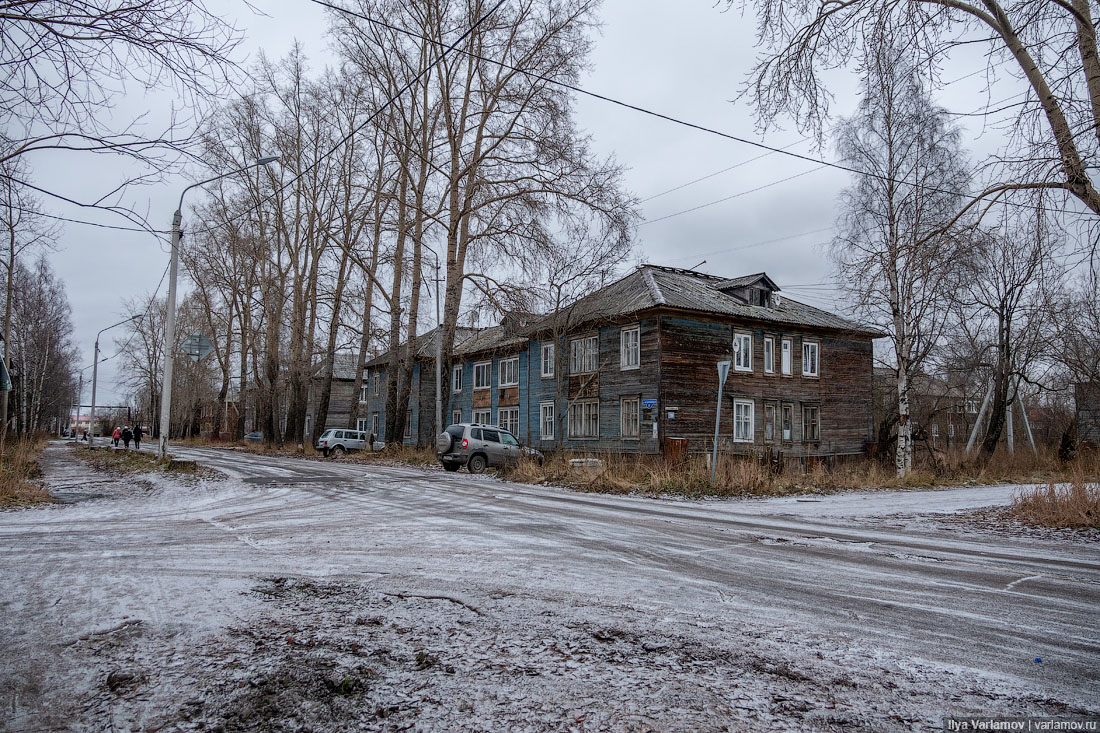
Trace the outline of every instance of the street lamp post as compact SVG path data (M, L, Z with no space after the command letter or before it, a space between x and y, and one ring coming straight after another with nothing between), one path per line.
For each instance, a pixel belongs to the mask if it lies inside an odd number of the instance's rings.
M158 445L158 458L163 459L167 457L168 438L170 415L172 383L174 364L176 307L176 294L179 248L182 233L181 228L183 198L189 190L256 167L267 165L278 160L278 156L266 156L250 165L189 185L183 189L172 221L168 300L165 327L165 361L162 379L161 412Z
M143 317L143 314L138 314L100 330L97 335L94 348L93 370L92 381L92 390L89 425L89 448L94 444L94 427L96 400L97 377L99 358L99 344L100 336L106 331L114 328L118 326L138 320Z
M435 396L435 410L436 432L442 432L445 426L442 421L442 414L441 349L442 341L439 287L440 280L439 273L439 259L437 254L431 247L421 244L426 249L433 254L435 274L434 278L435 288L435 302L437 322L435 338L435 379L436 383Z

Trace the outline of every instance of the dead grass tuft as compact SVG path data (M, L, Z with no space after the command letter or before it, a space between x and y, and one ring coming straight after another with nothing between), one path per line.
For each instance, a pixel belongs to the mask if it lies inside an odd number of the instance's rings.
M1100 528L1100 485L1078 480L1068 484L1057 485L1053 482L1021 491L1014 498L1008 514L1021 522L1033 525L1076 529L1087 528Z
M158 460L155 454L151 453L127 450L117 450L108 446L89 447L81 444L75 449L79 458L89 463L95 470L108 473L121 474L127 474L147 472L160 469Z
M4 508L29 505L51 501L48 492L38 479L42 474L37 460L49 441L44 435L36 435L32 437L23 437L9 436L0 455L0 507Z

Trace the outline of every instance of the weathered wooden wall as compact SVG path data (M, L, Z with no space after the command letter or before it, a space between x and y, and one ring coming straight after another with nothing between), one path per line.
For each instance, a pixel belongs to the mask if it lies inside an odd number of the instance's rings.
M783 442L778 424L773 447L791 456L860 454L873 437L872 354L871 338L845 338L809 330L799 331L666 316L661 320L661 427L663 436L688 438L690 451L708 451L712 446L718 383L717 361L733 360L732 340L735 332L752 334L752 372L740 372L731 367L723 392L720 438L725 450L739 455L764 450L764 405L788 403L794 407L792 441ZM754 402L754 439L752 443L733 442L733 399L748 399ZM803 441L802 406L806 404L820 405L820 441ZM802 377L802 343L805 338L819 343L819 377ZM775 373L764 373L764 336L774 336L776 346ZM781 375L781 343L784 338L792 339L792 375Z

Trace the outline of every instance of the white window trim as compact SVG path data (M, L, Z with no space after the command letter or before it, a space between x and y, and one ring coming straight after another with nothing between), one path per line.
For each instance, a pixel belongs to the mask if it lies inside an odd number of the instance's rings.
M635 325L626 328L622 328L620 334L620 368L622 371L629 370L635 370L640 368L640 325ZM627 357L628 353L626 342L628 334L635 334L633 355L634 357L634 363L628 363Z
M598 440L600 437L600 416L599 414L600 404L598 399L589 399L585 400L578 400L569 405L570 412L575 408L579 409L581 414L582 430L586 430L589 416L584 407L595 405L596 429L596 435L591 435L588 434L578 435L573 435L573 421L570 415L568 419L569 439L574 440Z
M463 365L455 365L452 369L452 393L459 393L462 391L463 371Z
M819 377L820 373L820 346L819 342L813 341L803 341L802 376L813 377ZM812 372L807 371L807 362L806 355L808 350L814 351L814 357L813 362L816 370Z
M590 374L599 370L599 344L598 335L579 337L570 341L570 375ZM581 344L580 349L583 363L580 369L574 369L573 356L574 351L573 344ZM594 342L593 354L594 358L590 360L586 357L589 350L589 342ZM590 369L588 362L592 361Z
M793 341L790 339L782 339L781 344L781 356L780 360L781 372L782 376L792 376L793 368Z
M764 336L764 350L763 369L766 374L775 374L775 339L771 336Z
M735 350L734 355L734 371L752 373L752 335L748 333L734 333L734 345L742 345ZM746 338L748 342L747 352L744 345ZM738 362L744 362L747 358L747 364Z
M461 416L463 411L459 410L454 410L452 413L452 424L457 424L462 422Z
M540 376L543 378L553 378L555 373L555 361L556 357L555 350L555 345L552 341L551 343L542 343L540 350ZM549 350L549 360L547 360L547 353ZM547 371L547 365L549 362L549 371Z
M368 418L363 417L357 418L356 425L356 429L361 432L368 432Z
M497 411L497 426L509 432L514 436L518 435L519 429L519 410L518 406L510 406L506 407L499 407ZM504 421L502 415L506 412L510 415L514 410L515 420L514 424L504 425Z
M366 403L368 398L369 388L368 384L360 384L359 397L359 403Z
M519 386L519 356L501 359L498 362L498 386L502 387ZM513 363L514 367L513 371L514 377L514 381L505 382L504 369L505 371L505 364Z
M556 419L556 410L554 401L540 402L540 440L554 440ZM545 432L547 424L545 411L548 407L550 411L549 420L549 433Z
M472 423L478 424L493 425L491 408L482 408L480 409L474 409L472 416ZM487 417L482 420L477 419L479 415L486 415Z
M627 440L636 440L640 439L640 417L641 403L640 396L626 396L620 398L620 438ZM624 408L629 401L635 403L634 416L633 432L628 434L625 429L626 425L624 422Z
M473 364L473 391L488 390L492 388L492 362L491 361L477 362ZM488 384L482 386L478 386L477 379L479 367L483 367L488 376Z
M755 438L755 404L753 400L749 400L735 399L733 411L734 413L734 442L743 443L753 443ZM737 412L739 406L748 406L749 410L748 431L750 437L746 439L737 437Z

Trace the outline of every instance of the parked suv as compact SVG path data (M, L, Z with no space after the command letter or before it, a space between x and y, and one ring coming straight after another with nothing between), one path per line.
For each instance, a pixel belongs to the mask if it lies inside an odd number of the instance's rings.
M482 473L488 466L496 467L516 462L522 457L532 458L541 464L544 456L539 451L521 446L517 439L508 431L493 425L460 423L452 425L437 436L436 443L438 457L446 471L456 471L464 464L471 473Z
M346 452L366 449L367 434L363 431L344 429L328 429L323 432L317 440L315 448L323 453L325 457L332 455L339 457Z

